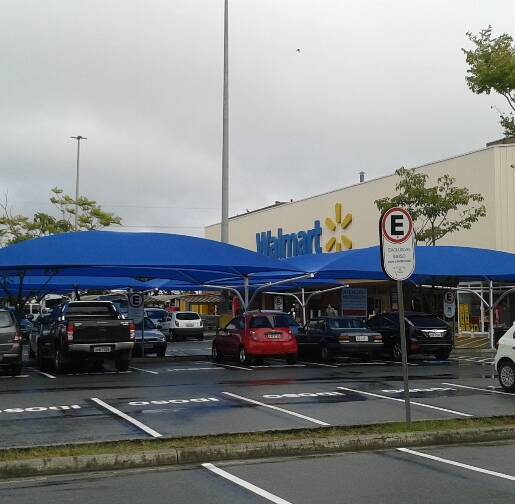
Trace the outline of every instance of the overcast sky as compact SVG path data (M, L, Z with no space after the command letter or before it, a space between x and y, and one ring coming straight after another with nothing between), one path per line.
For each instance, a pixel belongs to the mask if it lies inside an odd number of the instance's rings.
M47 203L50 187L57 186L74 195L76 143L70 135L88 136L81 149L81 193L121 216L128 229L203 235L203 226L220 220L223 47L223 0L0 0L0 193L7 191L14 211L30 215L39 210L52 211ZM413 166L483 147L486 142L502 136L497 114L489 105L505 106L499 98L473 95L464 82L466 67L461 47L469 46L465 33L493 25L495 33L509 32L515 36L515 2L511 0L388 0L230 0L230 215L243 212L281 200L298 199L355 183L361 169L369 179L393 172L399 165Z

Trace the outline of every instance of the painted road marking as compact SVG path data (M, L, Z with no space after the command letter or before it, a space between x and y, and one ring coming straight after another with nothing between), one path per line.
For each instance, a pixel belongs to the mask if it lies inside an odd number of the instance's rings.
M274 394L267 394L263 395L263 398L271 399L290 398L314 397L325 397L342 396L346 395L340 392L334 391L332 392L308 392L296 393Z
M153 437L162 437L162 434L161 434L142 423L110 405L98 398L91 398L92 401L106 409L116 415L122 418L145 432Z
M9 408L0 411L0 413L22 413L31 412L54 411L63 411L73 409L81 409L81 406L74 404L75 405L49 406L38 406L22 408L21 407Z
M133 372L129 370L130 371L111 371L91 372L82 372L70 373L66 375L69 376L80 376L97 375L101 375L118 374L116 375L123 374L130 374Z
M456 388L448 387L433 387L429 388L410 388L409 391L411 393L430 392L449 391L457 391L457 389ZM404 389L383 389L382 392L384 393L388 393L397 394L404 393Z
M249 366L253 369L266 368L285 368L302 367L306 367L305 364L290 364L292 365L284 364L272 364L268 365L257 365Z
M0 379L4 379L19 378L27 378L30 376L28 375L13 375L15 376L10 375L8 376L0 376Z
M156 375L159 374L158 372L144 369L135 367L130 366L132 367L129 368L138 371L144 372Z
M211 463L203 463L202 467L220 476L229 481L246 489L247 490L276 504L291 504L290 502L248 482L221 469L217 467Z
M498 394L512 396L510 397L515 397L515 394L507 392L497 390L480 388L476 387L468 386L452 383L441 383L444 385L451 385L457 387L474 390L481 391Z
M341 366L330 364L321 363L311 362L307 362L303 361L302 364L307 365L311 365L325 367L335 368L339 368Z
M221 367L238 369L248 371L253 371L252 369L244 367L236 366L237 365L221 364L216 364L216 365Z
M53 375L34 368L29 368L33 371L41 375L51 379L56 379L56 376Z
M210 370L210 371L214 370L218 371L223 370L223 368L217 367L194 367L192 368L181 368L167 369L168 372L190 371L203 371Z
M225 395L231 397L254 404L277 411L291 415L314 423L319 425L326 426L330 426L330 424L314 418L310 417L288 410L275 406L264 403L245 397L228 392L221 392Z
M134 406L159 405L173 404L196 403L219 402L219 399L212 397L199 397L201 398L179 399L160 400L142 401L133 401L128 403L129 405Z
M511 481L515 481L515 476L509 475L502 473L481 468L470 465L439 457L431 455L426 453L420 452L406 448L399 448L396 450L406 453L425 458L446 464L470 470L484 474L501 478L506 479Z
M345 387L340 386L336 388L348 391L373 397L385 399L405 403L404 399L391 397L373 393L352 389ZM473 417L474 415L444 408L439 407L423 403L412 401L410 401L411 404L441 411L461 416L468 417Z

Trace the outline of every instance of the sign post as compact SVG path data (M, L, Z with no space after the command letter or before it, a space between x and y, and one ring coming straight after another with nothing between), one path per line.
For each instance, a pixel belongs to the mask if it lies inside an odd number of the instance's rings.
M144 295L139 293L128 293L128 314L129 318L133 320L135 324L141 323L141 356L144 357Z
M415 269L415 245L413 221L408 211L399 207L394 207L384 212L381 217L379 225L380 231L380 238L381 260L383 271L388 277L397 282L400 333L402 361L406 423L411 424L411 413L409 391L409 382L407 360L407 352L406 329L404 314L403 281L409 278Z

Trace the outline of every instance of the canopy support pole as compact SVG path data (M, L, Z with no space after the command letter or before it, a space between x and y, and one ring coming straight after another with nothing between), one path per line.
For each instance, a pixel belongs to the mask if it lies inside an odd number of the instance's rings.
M306 309L305 294L305 290L303 287L301 290L301 298L302 302L301 303L302 309L303 325L307 324L306 323Z
M249 303L249 280L248 276L244 276L244 305L246 310L247 308L247 307Z
M488 309L489 317L489 325L490 345L491 349L494 349L494 329L493 325L494 321L494 314L493 309L494 311L493 292L493 284L492 280L490 280L489 285L489 305Z

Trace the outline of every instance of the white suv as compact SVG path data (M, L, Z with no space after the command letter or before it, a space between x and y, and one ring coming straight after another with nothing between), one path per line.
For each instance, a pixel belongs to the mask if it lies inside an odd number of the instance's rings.
M495 358L495 367L498 372L500 384L506 391L513 392L515 391L515 323L502 337L498 342L497 352Z
M202 341L204 337L203 321L198 313L189 311L179 311L170 313L166 318L165 321L160 324L161 330L167 337L168 341L176 341L180 339L185 340L189 337L193 337L200 341Z

